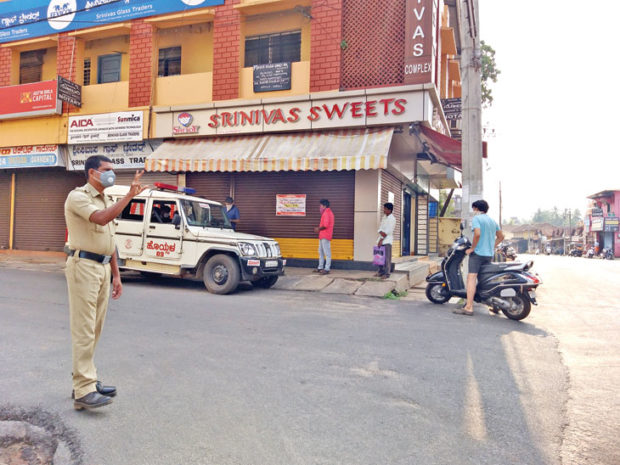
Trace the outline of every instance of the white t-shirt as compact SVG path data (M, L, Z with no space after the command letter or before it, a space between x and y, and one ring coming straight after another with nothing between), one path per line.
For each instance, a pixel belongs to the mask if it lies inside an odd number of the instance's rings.
M378 231L386 234L386 236L383 240L383 245L388 245L393 243L393 235L396 224L396 220L393 214L387 215L389 216L384 215L381 222L380 227ZM381 239L380 235L377 242Z

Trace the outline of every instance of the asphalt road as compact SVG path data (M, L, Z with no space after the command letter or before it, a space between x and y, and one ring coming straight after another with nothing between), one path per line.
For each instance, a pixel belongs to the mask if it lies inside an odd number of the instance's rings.
M513 322L478 307L474 318L452 315L453 305L438 306L419 300L397 301L285 291L243 290L232 296L208 295L201 284L177 280L150 281L128 276L123 297L112 303L96 358L100 380L117 385L120 392L111 406L92 412L74 412L70 398L70 347L64 275L57 273L0 268L0 408L40 409L57 415L66 426L76 432L87 465L183 465L407 464L440 465L523 464L581 464L614 465L620 462L614 443L618 435L619 351L616 290L620 288L620 263L561 257L539 257L536 266L546 283L540 293L540 304L524 322Z

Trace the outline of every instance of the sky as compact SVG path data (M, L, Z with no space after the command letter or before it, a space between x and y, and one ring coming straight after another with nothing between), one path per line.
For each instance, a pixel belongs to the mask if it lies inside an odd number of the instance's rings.
M620 0L599 0L588 2L573 0L521 0L515 3L496 0L479 0L480 16L480 38L495 49L497 66L501 71L498 82L492 85L493 103L491 109L483 111L482 125L494 129L495 136L488 138L489 158L484 169L484 195L497 216L501 181L504 221L514 216L528 220L537 209L578 208L583 214L588 202L587 196L605 190L620 190L620 147L616 145L620 131L620 66L617 31L620 14Z

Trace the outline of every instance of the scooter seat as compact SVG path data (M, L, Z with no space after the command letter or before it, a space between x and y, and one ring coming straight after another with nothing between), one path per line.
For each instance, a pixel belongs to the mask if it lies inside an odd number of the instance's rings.
M510 262L512 263L490 263L482 265L479 274L483 274L498 273L509 271L521 271L525 270L528 264L526 263Z

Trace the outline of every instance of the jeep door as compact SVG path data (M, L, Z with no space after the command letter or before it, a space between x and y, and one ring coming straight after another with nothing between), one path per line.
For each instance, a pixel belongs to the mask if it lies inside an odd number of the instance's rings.
M154 258L168 260L177 260L181 258L183 244L182 239L182 229L174 225L172 220L175 214L179 212L179 207L176 200L151 198L149 200L146 233L144 252L145 258Z
M128 256L140 256L142 253L144 234L144 220L146 205L146 199L134 198L124 209L115 221L116 225L115 241L121 258Z

